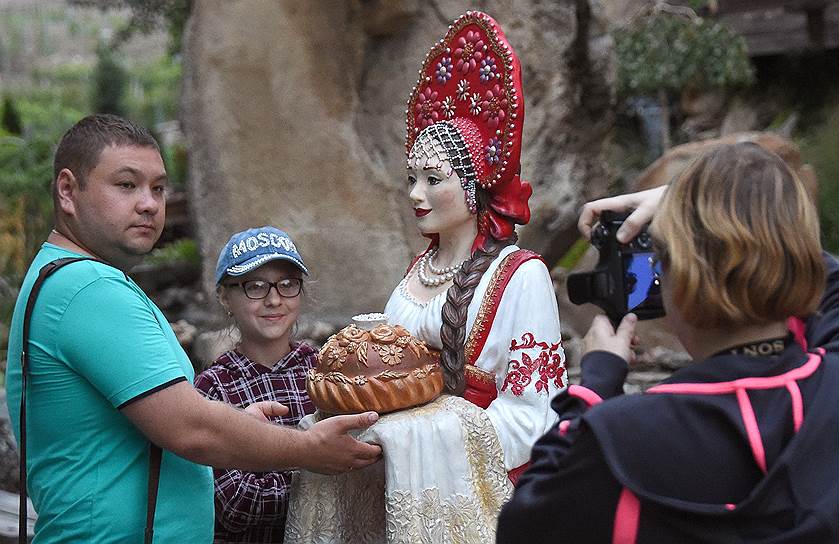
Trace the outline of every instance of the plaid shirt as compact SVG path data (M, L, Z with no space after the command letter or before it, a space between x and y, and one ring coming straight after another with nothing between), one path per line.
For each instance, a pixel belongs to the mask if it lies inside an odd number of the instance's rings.
M241 407L257 402L271 400L280 402L290 409L286 416L273 418L276 423L295 426L305 414L313 413L315 408L305 389L306 373L316 362L316 351L305 343L292 344L292 351L270 369L252 362L237 350L228 351L219 357L214 364L196 377L195 386L205 397ZM263 543L283 541L291 476L289 472L264 472L258 473L214 468L216 517L214 543Z

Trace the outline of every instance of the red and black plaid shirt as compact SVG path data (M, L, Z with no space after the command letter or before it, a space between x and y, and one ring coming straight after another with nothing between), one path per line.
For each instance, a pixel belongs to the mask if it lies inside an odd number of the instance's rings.
M293 344L291 352L270 369L252 362L237 350L229 351L218 358L215 364L196 376L195 387L209 399L223 401L241 408L259 401L277 401L289 407L288 415L274 418L275 423L295 426L302 417L313 412L315 408L305 389L306 373L316 364L316 351L306 343ZM214 469L216 518L215 523L215 542L229 544L282 543L288 504L288 491L291 481L290 472L248 472L240 470Z

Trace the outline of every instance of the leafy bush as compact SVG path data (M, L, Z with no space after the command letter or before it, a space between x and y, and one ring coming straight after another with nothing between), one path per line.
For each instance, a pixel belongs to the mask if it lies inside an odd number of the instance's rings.
M744 86L751 84L754 79L754 71L746 52L745 40L718 23L698 17L690 8L686 8L692 17L671 14L667 9L677 9L665 2L655 4L648 14L625 28L616 30L614 34L618 69L618 89L626 97L656 97L658 102L660 142L651 142L654 149L667 149L670 145L670 94L686 90L701 91L717 88Z
M22 266L29 261L48 231L51 206L50 184L52 171L52 138L36 132L29 136L19 137L7 134L0 134L0 196L5 201L2 233L8 236L0 237L0 274L22 273Z
M196 265L200 265L201 259L197 243L193 240L184 238L152 251L144 260L144 262L152 264L186 263Z
M125 70L115 59L109 48L101 43L97 50L97 63L94 72L94 82L92 90L92 110L96 113L107 113L122 116L126 115L124 103L125 99L125 93L128 81L128 76Z
M618 63L618 81L621 92L626 95L651 95L661 89L676 91L687 89L700 90L712 88L744 86L751 84L754 78L754 71L747 55L745 41L722 25L713 21L698 18L694 20L661 12L647 18L636 28L622 29L615 31L615 46Z
M126 97L126 105L130 117L147 126L152 127L161 122L178 118L179 92L182 72L180 59L169 56L162 56L152 61L137 65L131 70L131 91Z
M14 135L21 135L23 130L20 116L13 100L10 96L5 96L3 101L2 116L2 120L0 120L0 127L8 133Z

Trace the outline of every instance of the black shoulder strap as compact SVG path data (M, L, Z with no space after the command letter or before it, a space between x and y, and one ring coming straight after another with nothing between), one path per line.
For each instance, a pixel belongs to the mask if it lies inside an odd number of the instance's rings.
M150 442L149 467L148 487L147 496L147 509L146 524L144 534L144 544L152 544L154 531L154 518L156 507L160 469L162 457L162 448Z
M19 544L24 544L28 543L27 488L26 465L26 402L28 367L28 348L30 320L36 299L45 280L52 274L61 268L74 262L90 260L100 262L104 262L91 257L70 257L56 260L46 264L40 269L39 274L32 286L27 302L23 319L21 352L20 445L19 443L20 466ZM148 490L147 518L145 532L145 544L151 544L153 536L153 524L159 478L160 464L163 451L157 446L151 443Z

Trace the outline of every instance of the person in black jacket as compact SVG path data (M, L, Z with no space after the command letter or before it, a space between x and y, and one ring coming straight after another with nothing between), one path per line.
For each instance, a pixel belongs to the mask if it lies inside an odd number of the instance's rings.
M576 542L715 542L816 543L839 542L839 465L835 434L839 424L839 262L821 252L816 210L804 187L780 158L751 143L716 147L698 159L669 187L599 200L584 206L579 229L587 236L602 210L634 210L617 235L620 242L631 240L648 221L662 269L661 287L666 312L665 323L696 361L642 395L623 395L622 385L633 356L631 348L636 317L629 313L615 330L604 316L596 317L585 339L581 381L556 397L552 404L561 421L534 445L530 466L499 519L497 543Z

